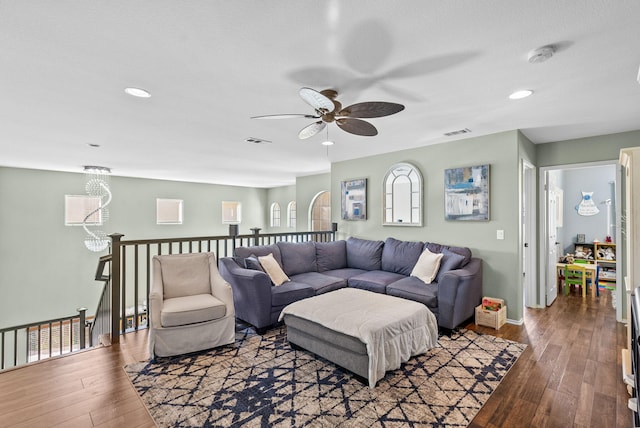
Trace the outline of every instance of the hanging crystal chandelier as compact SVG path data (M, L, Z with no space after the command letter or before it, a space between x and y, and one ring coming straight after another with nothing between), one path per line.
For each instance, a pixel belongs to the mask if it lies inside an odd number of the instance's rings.
M112 195L109 186L111 170L109 168L97 166L84 166L86 181L85 189L88 195L99 199L98 207L86 215L83 221L83 227L87 234L84 243L88 250L95 252L99 252L107 249L111 241L103 230L89 229L89 219L97 219L97 221L91 221L90 224L102 224L109 219L109 212L107 207L111 201Z

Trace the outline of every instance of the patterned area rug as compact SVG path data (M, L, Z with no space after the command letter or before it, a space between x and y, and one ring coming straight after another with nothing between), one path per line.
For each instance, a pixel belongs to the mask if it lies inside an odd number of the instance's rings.
M464 330L439 338L440 346L410 360L399 369L389 372L372 390L353 374L305 350L293 350L287 341L285 327L279 327L260 337L251 328L238 331L235 344L204 352L128 365L124 369L159 427L292 427L309 426L328 427L467 426L483 405L524 350L526 345Z

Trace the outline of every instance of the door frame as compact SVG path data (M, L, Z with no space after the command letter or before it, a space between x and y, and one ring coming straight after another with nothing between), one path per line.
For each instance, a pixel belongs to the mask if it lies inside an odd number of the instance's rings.
M549 266L548 254L547 223L546 214L547 206L548 190L546 184L547 172L555 170L564 170L611 165L616 167L615 212L615 243L621 242L621 204L622 172L622 168L617 159L613 160L560 165L544 167L539 168L538 215L540 219L541 226L539 232L538 240L540 244L538 250L540 286L538 288L538 302L546 302L547 278L546 273ZM616 318L618 322L624 322L622 315L622 307L624 287L621 281L620 275L621 267L620 259L618 259L617 268L617 284L614 296L616 301Z
M521 231L519 241L520 248L524 255L519 256L522 261L521 273L523 277L523 299L522 303L523 307L545 307L538 303L536 294L537 274L535 264L537 252L536 209L536 169L534 165L526 160L522 158L521 167L521 175L522 179L521 184L520 219Z

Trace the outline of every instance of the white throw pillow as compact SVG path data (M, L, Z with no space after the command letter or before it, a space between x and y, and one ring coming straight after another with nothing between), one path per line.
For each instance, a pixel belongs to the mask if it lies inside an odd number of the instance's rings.
M443 255L442 253L432 253L429 249L425 249L420 256L410 275L415 276L427 284L430 284L437 275Z
M272 253L270 253L266 256L262 256L258 257L260 263L263 268L268 275L275 286L278 286L290 280L274 258Z

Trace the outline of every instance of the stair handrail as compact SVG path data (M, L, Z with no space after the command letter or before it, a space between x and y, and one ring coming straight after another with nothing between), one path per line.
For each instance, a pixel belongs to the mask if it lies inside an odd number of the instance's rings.
M111 239L111 256L109 272L109 288L111 292L111 333L110 340L112 344L119 343L120 332L132 328L137 330L143 317L146 325L146 305L140 313L139 306L139 280L141 276L144 282L142 291L146 291L147 303L150 286L151 268L151 259L155 250L158 254L193 253L211 251L215 252L218 259L224 257L233 255L238 244L244 246L271 244L279 241L302 242L314 240L323 242L335 240L337 226L334 222L330 231L280 232L261 234L259 228L251 229L253 233L241 235L237 234L237 229L230 228L229 235L165 238L130 240L123 240L124 234L116 233L109 235ZM127 282L132 275L134 301L132 314L127 314ZM139 259L140 248L144 249L142 264L146 271L140 270ZM135 258L132 262L133 267L128 267L127 260L131 252ZM162 252L163 245L167 246L167 252ZM132 248L128 253L127 248Z

